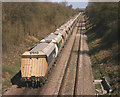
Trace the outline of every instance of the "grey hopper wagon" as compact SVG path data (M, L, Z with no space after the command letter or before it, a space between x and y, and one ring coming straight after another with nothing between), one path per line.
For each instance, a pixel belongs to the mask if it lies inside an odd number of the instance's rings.
M62 38L62 47L66 41L66 32L62 30L58 29L60 30L55 31L54 34L56 35L60 35Z
M66 24L65 24L58 29L62 31L61 33L64 34L65 32L66 35L64 36L66 36L65 39L66 40L67 40L69 36L68 27L67 29Z
M56 53L56 57L58 53L62 46L62 37L60 35L56 35L53 33L52 33L49 35L44 39L39 42L44 43L46 43L53 42L55 46L56 50L55 49Z

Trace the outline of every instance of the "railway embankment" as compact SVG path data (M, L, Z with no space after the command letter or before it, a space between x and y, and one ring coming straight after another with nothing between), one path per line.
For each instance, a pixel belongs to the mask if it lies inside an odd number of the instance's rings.
M89 31L91 30L89 30L87 34L88 34L88 44L90 49L89 54L91 56L92 66L94 78L96 80L100 80L104 77L106 77L110 84L113 90L113 92L117 91L115 92L118 93L118 88L117 84L118 76L119 70L118 72L119 66L117 65L118 63L118 45L115 43L112 47L108 47L104 45L105 46L101 45L105 43L101 42L103 40L100 38L96 38L96 34L95 34L94 30Z
M86 24L88 40L87 39L88 43L90 49L89 54L91 56L92 64L94 79L96 80L100 80L104 77L106 78L112 89L111 94L112 95L120 95L120 89L119 85L120 79L119 74L120 68L119 63L120 63L119 59L120 51L119 53L120 49L118 40L118 14L119 14L117 10L118 8L119 7L117 2L115 3L92 3L89 5L88 6L86 10L87 17L86 18ZM95 9L99 9L97 10L94 11L96 12L91 11ZM96 86L98 89L100 85L96 85ZM102 10L103 7L105 7L105 10ZM106 15L103 14L107 13L106 14ZM111 7L108 7L109 6ZM95 20L97 21L94 21Z

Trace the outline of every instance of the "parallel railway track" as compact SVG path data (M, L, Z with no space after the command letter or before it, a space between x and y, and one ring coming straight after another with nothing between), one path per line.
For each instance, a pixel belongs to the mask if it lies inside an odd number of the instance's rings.
M78 74L79 60L80 49L81 43L81 33L79 28L81 27L81 24L78 20L77 31L76 36L74 42L71 53L69 59L69 60L66 67L64 75L62 81L59 91L58 95L76 95L75 91L76 93L76 86Z

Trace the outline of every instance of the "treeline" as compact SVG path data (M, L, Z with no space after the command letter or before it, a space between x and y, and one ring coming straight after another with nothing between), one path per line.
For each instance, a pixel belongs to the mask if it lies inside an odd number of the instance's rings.
M100 37L103 37L104 38L104 42L107 42L112 44L113 42L118 41L118 3L116 2L112 3L114 2L110 3L111 2L107 3L103 3L99 2L100 3L95 3L91 2L93 3L89 3L86 9L86 12L90 19L90 23L91 22L95 25L95 29L97 29L98 30L96 34Z
M3 32L2 36L3 42L2 40L3 53L4 53L8 52L14 48L11 47L15 46L19 46L22 42L23 43L26 38L27 35L34 36L40 39L45 37L47 34L52 32L58 27L69 19L76 14L76 12L73 8L72 10L72 6L66 6L62 4L46 2L32 3L25 2L13 3L4 3L6 2L2 3L2 32Z
M88 38L90 49L90 53L92 61L92 65L94 74L94 76L97 80L98 77L98 79L102 77L108 77L108 80L110 77L110 84L112 87L112 93L115 94L120 94L120 75L119 77L120 69L120 65L119 67L120 61L119 62L120 54L120 49L118 39L118 32L120 16L120 6L118 2L90 2L86 8L86 12L87 18L86 17L87 25L85 26L89 25L88 30L87 28L88 34ZM90 31L89 29L90 27Z

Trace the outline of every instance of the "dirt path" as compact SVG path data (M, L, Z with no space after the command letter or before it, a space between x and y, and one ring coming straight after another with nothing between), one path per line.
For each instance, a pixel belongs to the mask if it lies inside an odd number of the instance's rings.
M81 42L80 55L79 59L80 61L79 62L78 79L76 87L76 95L95 95L95 91L93 83L94 78L93 80L93 78L91 66L91 62L90 58L87 53L88 53L89 49L88 48L87 41L87 37L84 33L82 34L81 35Z

